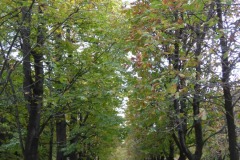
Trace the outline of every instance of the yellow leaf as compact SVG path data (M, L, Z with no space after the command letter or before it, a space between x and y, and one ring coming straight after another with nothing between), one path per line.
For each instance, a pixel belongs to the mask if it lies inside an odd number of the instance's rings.
M177 89L177 85L175 84L170 85L167 89L167 92L173 94L175 93Z
M185 75L180 73L179 76L181 78L185 78Z

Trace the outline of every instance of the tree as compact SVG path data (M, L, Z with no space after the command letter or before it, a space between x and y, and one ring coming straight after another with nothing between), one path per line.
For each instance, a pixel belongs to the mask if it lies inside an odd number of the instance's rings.
M234 114L234 107L232 99L231 91L229 81L230 83L230 76L232 68L231 67L229 60L229 54L228 52L230 48L227 43L227 41L226 34L225 36L223 32L220 38L221 55L222 73L222 83L224 98L224 105L227 122L228 132L229 147L230 157L231 160L239 159L237 142L236 135L236 130ZM223 16L222 6L221 1L217 0L216 2L217 8L218 26L218 30L221 31L224 29ZM233 37L236 32L234 29L231 34ZM231 64L235 66L235 63ZM235 22L238 23L240 22ZM232 54L234 53L229 53Z
M206 133L208 127L206 124L211 121L215 123L213 117L207 115L207 114L216 116L208 109L210 101L211 107L217 106L218 111L221 107L222 103L224 99L220 99L217 103L213 102L214 97L221 95L221 89L217 85L221 77L216 71L219 70L216 62L221 61L214 51L218 48L216 36L221 32L216 31L218 20L218 5L213 1L203 1L205 3L180 1L164 1L160 2L156 1L138 1L132 5L132 14L130 18L132 31L129 35L128 40L133 46L128 48L134 56L132 58L132 71L137 80L134 83L136 87L132 89L129 104L128 115L129 122L133 129L136 125L141 126L149 132L152 124L156 125L159 121L158 118L153 118L150 124L143 123L148 120L150 113L148 111L151 107L155 112L159 109L164 112L169 113L167 118L161 115L155 117L163 118L169 124L165 125L171 127L170 131L165 129L167 133L173 135L172 139L179 150L180 159L201 159L202 156L206 157L206 153L203 153L204 147L211 138L217 134L222 133L224 126L218 128L214 128L210 134ZM229 4L229 7L235 8L227 13L235 17L236 8ZM233 62L237 62L236 53L232 53L234 58ZM156 136L150 141L156 144ZM233 116L230 122L234 127ZM138 151L145 152L141 147ZM152 149L146 156L150 156ZM237 44L230 46L236 48ZM212 97L207 95L209 94L215 95ZM139 143L144 144L145 140ZM134 128L132 132L137 132ZM210 42L209 39L215 39ZM228 65L224 61L224 65Z
M83 151L88 153L88 158L95 156L103 156L102 152L106 151L94 146L100 143L109 143L107 148L111 148L118 140L118 136L117 131L122 120L117 115L116 108L119 107L121 99L121 73L117 72L120 64L115 62L117 60L122 60L120 54L118 47L113 47L114 41L109 37L113 38L109 31L102 29L112 27L111 21L116 14L112 11L118 9L119 5L115 2L101 1L93 2L73 1L67 1L63 3L60 1L49 2L41 1L34 1L14 2L2 1L1 4L6 10L1 10L2 14L1 29L6 29L6 33L1 33L2 55L2 60L4 64L1 71L1 80L5 86L1 88L1 96L14 96L13 101L7 105L10 109L14 106L20 105L22 110L16 109L16 119L12 122L16 123L19 130L11 133L9 137L4 138L7 144L9 140L13 140L12 135L18 133L20 139L14 139L16 141L20 140L20 144L24 143L26 145L22 149L22 154L16 151L16 157L24 155L24 159L51 159L56 154L58 159L63 159L75 152L78 156L82 156L80 147L86 147ZM108 115L101 122L112 120L112 124L108 124L104 128L92 118L98 117L103 117L104 113L99 112L100 107L109 111ZM71 139L67 139L70 135L74 137L76 133L81 145L70 152L66 147L76 143ZM85 130L89 130L89 135L83 138L79 138L85 134ZM25 100L21 100L21 88L22 88ZM12 78L19 78L17 82L12 82ZM68 124L69 116L72 120L69 128ZM54 140L57 140L58 146L56 150ZM56 129L52 126L54 121L56 122ZM16 75L10 75L13 73L21 73L22 70L22 74ZM77 125L77 129L71 130ZM6 123L10 122L8 117ZM99 141L96 143L96 136ZM15 52L16 56L9 56L14 54ZM17 148L18 143L14 143ZM102 75L98 74L101 70ZM11 110L7 113L12 114ZM29 127L21 128L26 125ZM23 82L23 88L20 86ZM25 115L28 110L28 116ZM7 26L11 26L10 30ZM111 64L106 68L107 64ZM22 108L25 104L26 108ZM50 144L46 144L49 140ZM103 102L106 100L110 102Z
M172 160L176 158L180 160L221 159L238 159L238 142L237 135L239 95L239 80L238 76L239 60L239 39L237 38L239 25L238 13L239 5L235 2L215 0L181 0L177 1L173 0L139 0L122 7L120 2L114 0L72 1L52 1L38 0L12 1L2 0L0 12L0 59L1 63L0 76L0 93L1 97L0 108L0 159L68 159L72 160L81 159L121 159L117 154L123 154L126 159ZM124 117L119 116L119 108L126 108Z

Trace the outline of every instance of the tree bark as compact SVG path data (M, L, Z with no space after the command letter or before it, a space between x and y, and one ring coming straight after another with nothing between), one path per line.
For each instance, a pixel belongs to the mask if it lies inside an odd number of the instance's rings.
M195 91L193 99L193 110L194 124L195 142L196 146L194 155L194 159L196 160L200 160L202 155L203 141L201 118L202 117L198 117L200 112L200 94L201 96L200 89L200 84L198 84L199 79L200 81L201 75L201 70L200 61L198 58L198 57L201 53L202 47L202 43L204 38L200 32L200 28L197 24L196 31L197 40L196 45L195 58L198 63L196 67L195 66L196 71L196 75L195 80L196 78L196 83L194 86L194 91Z
M170 140L169 153L169 154L167 158L167 160L174 160L174 144L172 140ZM161 159L162 159L162 158L161 157Z
M24 80L23 85L24 97L26 101L29 115L27 133L25 148L25 152L24 156L25 160L39 160L38 153L39 134L40 120L40 110L42 106L43 88L43 65L42 61L43 57L43 53L36 52L35 53L31 47L30 36L31 8L22 7L21 11L22 15L22 18L24 22L20 32L21 33L22 45L21 44L23 55L23 68ZM42 47L44 42L44 37L42 29L42 26L38 28L37 43L37 47ZM32 54L34 61L34 67L35 77L32 76L31 60L30 57ZM32 5L35 4L33 0Z
M53 150L53 141L54 127L53 121L51 118L50 125L50 136L49 145L49 149L48 160L52 160Z
M77 160L77 156L78 158L77 154L77 150L75 149L72 153L71 152L69 156L70 160ZM77 125L77 117L76 117L73 115L71 115L71 119L70 123L71 127L74 127L74 125ZM71 138L73 139L70 139L70 144L76 144L78 139L78 135L79 136L77 133L76 135L73 135L75 136ZM72 130L69 131L72 132Z
M56 120L56 131L57 147L57 156L56 160L66 160L66 156L64 155L64 151L62 149L66 147L66 123L65 114L63 113L58 113L58 116Z

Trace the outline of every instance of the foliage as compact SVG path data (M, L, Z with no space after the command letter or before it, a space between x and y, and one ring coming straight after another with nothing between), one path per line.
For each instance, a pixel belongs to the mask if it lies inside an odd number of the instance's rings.
M132 141L129 148L136 155L143 155L142 159L165 154L166 158L170 156L168 150L170 148L169 141L174 141L179 154L175 150L175 156L180 158L197 159L213 156L215 157L227 155L226 141L219 142L220 133L226 136L225 124L224 111L222 107L224 103L223 94L220 82L222 78L219 73L220 69L219 64L222 60L219 56L220 51L219 46L218 36L223 36L216 30L217 24L216 5L215 1L156 1L138 1L132 4L132 8L128 11L130 14L131 31L127 39L131 45L128 49L133 55L131 58L132 63L131 70L133 76L129 83L129 99L127 113L127 119L131 129L129 137ZM226 12L232 16L237 16L235 5L230 5L229 9L224 8ZM225 31L229 38L231 32L237 32L227 27L229 22L224 21ZM234 62L238 60L237 53L231 50L231 54ZM170 140L162 139L155 135L151 137L152 132L163 137L169 137ZM229 44L230 48L238 48L238 44ZM156 145L160 146L156 155L154 150ZM232 83L239 83L235 79L231 79ZM209 146L214 145L213 149L209 152ZM195 152L193 147L200 147L195 149ZM203 156L201 152L203 146ZM233 20L233 23L239 23ZM238 62L233 65L239 65ZM214 141L212 137L216 137Z
M20 38L20 30L25 24L26 19L21 19L21 11L24 6L28 7L31 17L29 38L32 50L39 54L44 54L43 64L44 70L44 84L43 105L40 110L41 114L41 124L39 129L40 141L38 145L39 151L40 159L46 159L50 156L54 157L56 154L49 153L57 150L54 142L58 134L53 126L53 122L58 122L62 120L67 124L67 137L66 147L61 150L67 156L72 153L76 153L85 152L83 156L104 158L119 140L119 134L120 126L123 122L122 118L118 116L117 108L120 107L123 94L122 89L122 73L120 61L125 61L119 46L114 44L120 41L119 38L120 30L116 28L116 25L122 23L120 15L118 12L120 4L114 1L79 1L27 1L19 2L1 1L1 31L1 48L1 60L3 64L1 72L1 96L2 100L1 107L1 116L5 110L2 126L6 131L1 142L1 152L7 155L12 156L23 157L23 153L20 148L21 142L24 144L27 131L28 119L26 119L28 113L22 93L23 74L22 73L22 62L25 58L22 54L22 42ZM44 45L40 47L36 41L39 34L39 27L44 28ZM72 143L72 138L77 135L77 143ZM60 114L64 114L65 120L58 118ZM33 76L38 74L31 68ZM5 124L10 126L4 127ZM31 62L32 67L34 62Z
M13 1L3 0L0 3L0 60L1 64L0 75L0 159L29 159L27 154L29 146L35 144L37 152L32 154L38 159L104 159L170 159L179 158L180 160L217 159L233 157L234 148L230 144L238 143L239 138L233 143L235 130L239 130L239 81L239 29L239 6L238 1L201 0L139 0L125 6L115 0L78 0L56 1L37 0ZM120 110L124 110L124 116L119 115ZM32 135L36 141L33 144ZM37 91L43 89L42 94ZM34 123L31 117L35 117Z

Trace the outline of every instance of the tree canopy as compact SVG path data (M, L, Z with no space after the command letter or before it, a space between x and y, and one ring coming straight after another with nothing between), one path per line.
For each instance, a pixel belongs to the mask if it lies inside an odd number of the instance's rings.
M240 82L239 76L240 66L240 44L239 33L240 21L239 17L240 1L234 0L137 0L130 3L113 0L56 0L52 1L42 0L18 0L14 1L2 0L0 4L0 99L0 159L13 159L36 160L40 159L57 160L101 160L124 159L133 160L137 159L144 160L195 160L224 159L238 160L240 149L240 105Z

